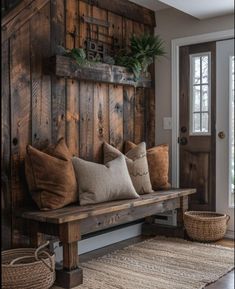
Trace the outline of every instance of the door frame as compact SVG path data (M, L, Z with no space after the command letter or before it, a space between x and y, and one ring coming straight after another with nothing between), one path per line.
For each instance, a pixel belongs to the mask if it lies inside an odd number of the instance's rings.
M171 67L172 69L171 74L172 84L171 82L172 92L172 136L172 146L171 150L172 154L172 171L171 169L172 177L172 187L179 187L179 146L178 142L179 132L179 48L182 46L220 40L225 40L229 38L234 37L234 29L227 30L209 33L196 35L187 37L179 38L171 40Z

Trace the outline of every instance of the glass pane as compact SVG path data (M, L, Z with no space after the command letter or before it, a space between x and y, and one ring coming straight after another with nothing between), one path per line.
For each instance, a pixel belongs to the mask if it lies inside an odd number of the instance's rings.
M208 111L209 105L209 98L208 89L208 85L202 85L202 111Z
M202 113L202 127L201 131L204 132L208 132L209 130L208 131L209 125L209 121L208 123L209 117L208 113Z
M194 113L193 116L193 130L194 134L196 132L201 132L200 125L200 113Z
M235 130L235 117L234 113L235 105L235 101L234 78L235 73L234 66L235 57L234 56L230 58L231 64L231 78L230 78L232 82L231 85L231 94L230 103L231 107L230 126L230 142L231 140L230 147L231 156L230 161L230 172L231 178L230 183L231 181L230 190L231 194L230 199L230 203L233 207L234 206L234 202L235 184L235 136L234 138Z
M200 78L201 74L200 67L200 57L193 57L193 83L196 84L200 84Z
M200 87L202 86L197 86L199 85L193 87L193 112L200 112Z
M202 56L201 59L202 63L201 61L202 69L202 83L208 83L208 56Z

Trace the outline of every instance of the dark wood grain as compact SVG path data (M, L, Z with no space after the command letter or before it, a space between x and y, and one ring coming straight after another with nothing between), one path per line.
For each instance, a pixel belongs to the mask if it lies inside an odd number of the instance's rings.
M80 83L80 139L80 157L85 159L88 160L92 160L93 158L93 129L94 125L93 121L93 117L94 89L94 84L90 82L82 81Z
M93 147L93 159L95 162L102 163L103 161L103 149L102 145L104 141L109 142L109 104L109 94L108 85L104 84L96 83L94 87L94 124Z
M156 26L154 11L144 8L134 3L128 1L122 0L112 0L112 5L110 5L110 1L108 0L95 0L97 1L93 1L94 5L95 5L100 8L103 9L110 11L118 15L120 15L132 20L137 21L141 23L146 24L150 26ZM88 0L81 0L87 3L91 2Z
M124 87L123 90L123 99L124 97L123 104L123 135L123 139L127 141L131 141L134 142L134 113L135 93L135 89L132 87Z
M180 145L180 187L187 187L189 183L193 186L197 188L197 192L194 196L190 197L189 208L193 210L215 210L215 141L216 137L215 130L216 98L216 80L215 71L216 63L215 42L209 42L211 43L206 43L182 47L180 49L180 128L185 127L187 132L180 131L180 137L185 137L188 143L184 145ZM208 52L209 50L211 53L211 99L210 104L211 130L211 134L200 136L190 135L189 126L190 97L189 76L190 68L189 55L196 53Z
M67 79L66 82L66 141L69 149L72 154L78 156L79 154L79 81L77 80ZM72 49L79 46L79 31L78 0L72 0L70 1L66 1L66 49Z
M123 140L123 90L122 86L109 85L109 103L110 133L110 144L119 149L122 150Z
M11 101L11 179L12 209L23 206L24 204L29 203L29 200L26 189L26 185L24 181L24 163L23 163L26 145L31 143L31 112L30 67L30 35L29 24L22 27L18 32L16 36L11 38L10 43L10 78L11 83L10 87ZM21 242L21 238L19 232L21 224L17 219L13 218L12 223L13 229L12 239L13 245Z
M30 33L31 41L30 45L31 55L31 82L32 116L32 144L35 146L40 147L40 144L45 142L51 142L51 103L50 99L51 93L51 80L49 75L45 75L43 71L43 64L45 60L50 56L50 22L49 18L50 14L50 5L48 4L41 9L30 21Z
M152 204L160 203L164 201L182 197L190 195L195 193L195 189L172 189L174 190L156 192L149 194L144 195L137 199L130 200L116 201L93 205L83 206L69 206L61 209L50 211L44 212L40 211L36 211L22 210L17 212L17 215L27 219L35 220L41 222L56 223L54 224L63 223L74 221L96 216L128 209L141 206L146 206Z
M54 75L52 75L51 101L52 109L52 141L55 142L60 138L66 136L66 130L65 132L66 127L65 122L66 116L66 112L65 79L59 79ZM51 0L51 53L56 54L60 48L57 46L65 46L65 9L63 0Z
M117 84L133 86L142 87L151 87L152 83L150 77L142 76L136 83L133 72L132 74L127 68L120 66L112 65L101 63L93 63L88 66L82 66L77 64L76 61L71 58L64 56L57 55L57 56L52 58L51 63L51 69L52 73L59 77L64 78L69 78L73 79L86 80L96 82Z
M2 203L4 207L3 221L4 247L29 245L28 232L28 227L11 215L11 210L27 205L34 206L25 180L24 167L25 148L28 143L40 149L49 143L55 144L61 136L65 137L68 146L71 153L91 161L102 162L102 144L105 140L121 150L124 139L135 141L135 133L140 139L150 143L154 138L154 92L150 86L150 82L139 84L146 86L140 98L134 87L134 82L127 79L131 75L125 68L100 64L107 68L105 76L113 70L113 84L103 83L102 74L100 70L91 73L94 77L92 81L87 81L72 78L74 75L57 75L48 73L46 65L52 57L61 53L60 45L69 48L85 46L85 40L91 38L96 41L101 41L110 48L114 48L116 44L125 47L130 43L129 38L134 32L139 35L146 31L153 33L152 20L155 13L127 1L113 1L111 6L107 1L99 1L95 3L73 0L68 1L60 0L23 0L2 18L2 32L6 37L2 44L2 124L2 149L1 153L3 173ZM89 30L89 25L82 20L81 16L93 17L99 20L101 24L110 22L109 27L93 25ZM116 86L116 82L126 78L121 85ZM139 16L133 20L134 14ZM124 10L131 7L133 10ZM13 243L9 242L12 236ZM119 39L115 44L114 39Z
M10 106L9 108L10 100L10 95L9 86L10 82L9 73L9 40L3 44L1 53L2 61L1 67L2 71L1 80L1 113L2 117L1 128L1 180L2 184L1 189L1 200L2 220L1 224L2 236L2 243L3 248L9 248L11 244L11 218L8 217L11 215L11 204L10 169L10 149L11 145L10 124Z
M17 12L13 12L12 11L12 16L5 20L3 20L2 27L2 43L8 39L16 32L37 12L45 5L50 1L48 0L35 0L30 2L32 3L28 3L29 1L26 2L24 8L20 11L16 9ZM31 5L26 5L29 4Z

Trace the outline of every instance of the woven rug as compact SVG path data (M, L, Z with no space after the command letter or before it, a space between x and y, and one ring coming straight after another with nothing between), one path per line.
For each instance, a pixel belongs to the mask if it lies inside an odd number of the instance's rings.
M187 241L181 239L157 237L124 248L90 261L81 264L84 275L84 284L75 288L82 289L199 289L203 288L208 284L214 282L234 268L234 250L230 248Z

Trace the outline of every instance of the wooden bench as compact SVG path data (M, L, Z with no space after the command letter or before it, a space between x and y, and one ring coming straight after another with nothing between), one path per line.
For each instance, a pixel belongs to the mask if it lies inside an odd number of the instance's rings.
M43 240L43 234L57 236L63 247L63 268L57 270L56 279L56 283L63 288L71 288L82 283L82 270L79 266L78 249L78 242L81 238L81 236L86 234L141 219L146 218L146 222L149 222L149 217L155 214L175 209L178 209L177 219L178 227L183 227L183 213L188 207L188 196L196 192L196 189L171 189L173 190L155 192L151 194L142 195L139 199L126 200L110 202L95 205L83 206L72 205L61 209L49 211L34 211L22 210L16 214L29 221L31 246L39 246Z

